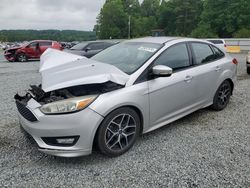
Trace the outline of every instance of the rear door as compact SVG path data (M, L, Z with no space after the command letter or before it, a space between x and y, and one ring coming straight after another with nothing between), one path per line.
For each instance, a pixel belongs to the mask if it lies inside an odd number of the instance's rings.
M25 54L30 58L35 58L39 57L39 43L37 42L33 42L31 43L27 46L25 48Z
M223 60L220 59L224 57L224 55L221 51L220 55L216 55L214 51L210 45L206 43L196 42L190 42L189 44L193 55L194 69L193 67L194 80L193 80L196 85L195 94L200 103L205 105L211 101L214 95L217 88L217 82L222 71L222 65L221 65Z
M39 41L39 47L40 49L39 58L45 50L52 47L52 41L41 41L40 43Z

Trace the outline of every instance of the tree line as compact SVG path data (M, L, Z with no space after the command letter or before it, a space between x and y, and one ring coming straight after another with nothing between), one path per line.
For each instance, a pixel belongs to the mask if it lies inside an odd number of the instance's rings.
M106 0L106 1L97 18L97 22L94 28L98 38L102 39L113 38L127 38L129 31L129 18L130 16L131 33L131 37L150 36L153 29L162 29L165 35L170 36L184 36L202 38L209 38L213 37L228 38L234 37L239 38L246 37L250 37L250 4L249 0L143 0L141 4L138 0Z
M0 30L0 41L5 42L23 41L38 40L36 39L45 40L52 40L69 42L70 41L80 41L95 40L96 38L95 32L89 31L85 31L65 30L16 30Z

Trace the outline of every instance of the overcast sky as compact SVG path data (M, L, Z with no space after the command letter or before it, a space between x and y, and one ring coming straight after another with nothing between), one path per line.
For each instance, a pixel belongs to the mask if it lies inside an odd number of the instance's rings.
M62 30L66 29L79 30L92 30L96 22L96 18L99 13L101 8L106 0L0 0L0 30L3 29L58 29Z

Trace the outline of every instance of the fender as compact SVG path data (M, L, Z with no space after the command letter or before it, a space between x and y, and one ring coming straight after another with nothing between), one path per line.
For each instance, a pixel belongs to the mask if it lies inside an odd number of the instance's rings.
M217 88L216 86L217 90L216 88L217 91L218 87L222 84L222 82L228 79L230 79L235 85L236 77L236 76L234 72L230 70L226 69L228 70L224 70L221 74L216 84ZM217 92L215 91L214 91L215 94Z

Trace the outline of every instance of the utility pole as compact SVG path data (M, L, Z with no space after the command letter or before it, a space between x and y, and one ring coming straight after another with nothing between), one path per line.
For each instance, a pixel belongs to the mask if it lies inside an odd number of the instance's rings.
M128 24L128 39L132 38L131 37L131 17L130 13L131 15L130 7L131 9L133 5L131 3L129 6L129 12L128 10L129 15Z
M129 15L128 28L128 39L130 39L131 35L131 15Z

